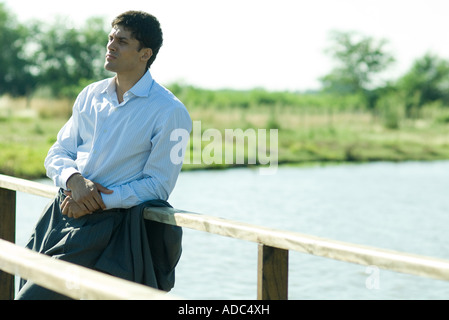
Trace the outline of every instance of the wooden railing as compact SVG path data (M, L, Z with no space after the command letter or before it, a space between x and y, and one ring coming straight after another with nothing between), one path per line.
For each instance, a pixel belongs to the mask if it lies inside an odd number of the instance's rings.
M191 212L169 208L152 208L144 209L144 218L150 220L258 243L258 273L257 298L264 300L288 298L288 254L290 250L357 264L376 267L393 271L443 280L449 280L449 261L445 260L336 241L298 233L272 229ZM34 253L4 241L0 241L0 269L32 280L37 283L75 298L102 299L133 299L176 298L153 289L101 274L73 265L55 265L63 262ZM15 218L15 192L19 191L51 198L55 196L57 188L21 179L0 175L0 238L14 242ZM0 272L0 299L12 299L14 288L13 277ZM73 270L84 275L78 279L89 279L85 282L73 282ZM121 296L114 296L112 292L120 292ZM68 281L77 285L66 285ZM120 290L110 289L120 287Z
M74 299L135 300L178 299L177 297L155 289L108 275L76 265L40 254L14 244L15 240L16 196L16 191L52 198L56 195L58 188L26 180L0 175L0 300L9 300L14 298L15 292L14 274L30 280L37 284L67 296Z

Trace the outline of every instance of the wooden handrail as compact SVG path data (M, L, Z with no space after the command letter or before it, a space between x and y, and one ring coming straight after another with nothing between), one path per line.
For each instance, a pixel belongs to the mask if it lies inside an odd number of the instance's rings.
M0 174L0 188L16 191L22 192L30 194L44 197L49 198L53 198L58 192L59 188L53 186L40 183L36 182Z
M74 299L131 300L141 300L145 299L157 300L162 299L166 300L177 299L174 295L146 286L112 276L40 254L14 244L15 214L15 205L16 191L18 191L49 198L53 198L58 193L58 188L47 185L3 175L0 176L0 300L14 298L14 275L30 280L37 284L65 295Z
M121 279L64 261L57 259L53 259L45 255L37 253L4 240L0 240L0 269L12 274L20 275L23 278L32 280L35 283L74 299L87 299L91 300L95 299L110 300L141 300L178 299L174 296L163 292L143 285Z
M242 240L254 242L259 244L258 282L258 299L287 299L288 292L288 251L290 250L357 264L376 267L398 272L444 280L449 280L449 261L440 259L365 246L317 237L294 232L278 230L220 218L172 208L160 208L153 207L144 209L144 218L155 221ZM57 188L21 179L0 175L0 188L24 192L51 198L55 196Z
M254 225L175 209L150 207L144 210L144 217L147 219L215 234L258 243L268 246L286 250L292 250L304 253L362 265L374 265L380 268L398 272L444 280L449 280L449 261L440 259L365 246L307 235L299 233L273 229Z

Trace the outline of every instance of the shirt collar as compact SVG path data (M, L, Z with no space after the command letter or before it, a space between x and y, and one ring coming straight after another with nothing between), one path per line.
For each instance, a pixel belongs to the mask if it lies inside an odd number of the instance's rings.
M129 91L135 95L135 96L142 97L148 97L151 88L153 83L153 79L149 70L147 70L147 71L144 75Z
M149 70L147 70L147 71L144 75L129 91L131 93L136 96L141 97L148 97L153 83L153 79ZM116 90L115 77L111 78L110 78L107 86L102 92L102 93L106 93L111 96L111 97L116 95Z

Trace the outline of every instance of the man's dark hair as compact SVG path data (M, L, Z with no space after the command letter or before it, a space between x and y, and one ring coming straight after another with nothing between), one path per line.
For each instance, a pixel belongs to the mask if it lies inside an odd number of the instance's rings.
M153 54L146 64L148 69L154 61L163 43L163 36L159 21L153 15L140 11L128 11L114 18L111 24L114 27L119 25L130 31L133 37L140 42L140 46L139 51L143 48L152 48Z

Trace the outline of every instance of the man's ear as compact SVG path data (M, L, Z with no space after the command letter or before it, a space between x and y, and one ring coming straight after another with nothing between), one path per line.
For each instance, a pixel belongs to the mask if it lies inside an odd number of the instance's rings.
M153 53L153 52L151 48L144 48L143 50L142 48L142 53L141 57L142 61L147 61L152 57Z

